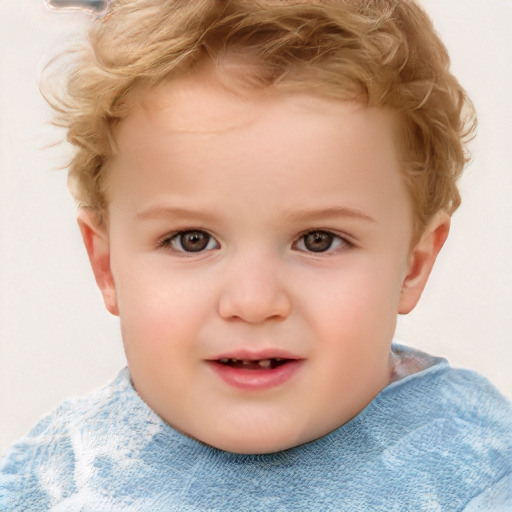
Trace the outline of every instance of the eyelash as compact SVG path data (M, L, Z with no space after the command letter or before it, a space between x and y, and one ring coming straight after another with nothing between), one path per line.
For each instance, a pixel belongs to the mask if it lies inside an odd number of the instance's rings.
M219 248L220 244L216 241L214 237L205 231L201 229L188 229L179 231L167 236L158 243L158 248L168 248L175 252L179 253L188 254L201 254L208 250L214 250ZM188 251L183 248L182 240L180 242L180 238L187 234L192 235L190 234L206 235L208 239L205 247L200 249L196 251ZM172 246L176 240L181 245L182 249L177 248ZM217 247L209 247L212 241L216 243Z
M315 230L310 230L302 234L292 246L294 248L302 244L304 248L298 249L309 254L330 254L334 252L338 249L348 249L354 246L346 237L333 233L332 231L320 229L313 229ZM330 239L328 247L324 250L316 251L307 249L306 244L307 237L311 235L316 235L316 239L320 241L320 238L326 236ZM337 244L333 247L333 243Z
M201 229L188 229L179 231L167 236L158 243L158 248L168 248L175 252L189 255L198 254L202 254L207 251L220 249L220 245L213 236L206 231ZM310 230L304 233L292 244L292 248L310 254L330 254L339 248L346 249L354 247L354 244L342 236L327 230L317 229L319 230ZM188 234L190 235L195 234L201 236L206 235L208 238L204 247L201 247L197 250L184 250L182 237ZM322 242L322 236L324 242L327 235L327 247L323 250L316 251L307 248L307 236L312 236L317 237L309 242ZM180 244L181 249L173 246L176 241ZM217 246L209 247L213 242ZM336 246L332 247L333 243Z

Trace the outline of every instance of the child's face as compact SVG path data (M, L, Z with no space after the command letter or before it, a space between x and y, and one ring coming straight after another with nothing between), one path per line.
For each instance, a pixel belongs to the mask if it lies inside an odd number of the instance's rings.
M411 308L419 296L407 282L417 280L418 269L411 270L411 206L400 175L394 141L394 123L391 113L299 94L269 98L239 99L213 82L188 78L165 85L156 93L143 95L116 131L118 151L109 168L108 195L108 231L96 228L84 212L80 220L96 276L109 311L120 316L124 344L134 386L145 401L170 424L191 437L228 451L259 453L282 450L322 436L357 415L389 381L389 349L398 311Z

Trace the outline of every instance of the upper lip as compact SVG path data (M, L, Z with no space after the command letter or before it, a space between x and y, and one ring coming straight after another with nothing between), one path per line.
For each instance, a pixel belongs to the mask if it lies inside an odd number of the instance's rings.
M298 360L303 358L288 351L280 349L269 349L257 350L242 349L238 350L234 350L229 352L222 353L214 357L207 359L211 361L217 361L223 359L232 359L250 361L255 361L271 359L281 359Z

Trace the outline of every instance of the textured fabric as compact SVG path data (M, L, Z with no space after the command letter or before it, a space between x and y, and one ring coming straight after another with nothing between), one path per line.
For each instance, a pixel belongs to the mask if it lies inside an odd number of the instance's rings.
M424 371L403 377L404 368L421 360L414 351L400 348L396 380L382 391L357 417L328 435L317 440L286 451L264 455L236 455L206 446L175 431L146 406L133 389L126 369L108 386L81 399L66 403L45 418L23 439L10 450L0 466L0 511L81 511L85 512L150 511L345 511L512 511L512 406L487 380L472 371L452 369L445 360L433 358Z

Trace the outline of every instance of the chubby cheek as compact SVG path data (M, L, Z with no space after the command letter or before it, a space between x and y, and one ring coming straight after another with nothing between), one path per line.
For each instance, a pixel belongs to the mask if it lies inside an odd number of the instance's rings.
M322 334L318 337L331 347L324 354L337 354L336 360L345 362L346 372L352 376L367 365L371 367L387 359L390 344L395 330L397 315L396 311L400 292L400 274L397 269L387 268L386 273L382 273L380 268L363 267L339 274L329 281L330 294L323 293L320 287L313 292L317 299L310 302L309 309L314 305L314 314L310 314L310 321L314 331ZM325 362L330 365L335 363Z
M334 415L346 421L356 414L389 382L389 352L396 324L396 314L391 307L383 308L377 296L370 296L362 292L353 292L350 297L340 297L340 307L338 312L334 311L327 318L327 310L324 317L326 320L323 327L323 342L316 353L322 370L317 377L324 382L317 383L322 390L317 396L322 396L323 407L334 407L338 411L333 411Z
M136 273L123 273L131 278L118 281L119 306L122 335L128 362L134 366L145 367L148 372L162 372L184 347L183 342L188 342L186 348L189 352L194 352L194 345L189 342L195 338L195 328L198 324L201 309L197 299L193 301L185 286L181 287L162 278L162 274L141 271L140 267Z
M153 308L140 297L140 308L137 308L138 300L131 304L136 309L132 311L124 310L125 316L121 315L121 329L124 349L134 387L146 403L168 422L173 423L170 413L173 404L178 407L180 396L186 395L185 390L194 378L195 367L191 364L194 359L194 345L189 341L193 334L182 332L187 320L170 314L161 302L152 300Z
M316 286L311 291L313 299L309 305L316 304L316 312L313 316L323 319L324 324L347 331L375 333L396 322L397 307L401 288L401 270L396 266L368 265L351 266L332 274L326 274L323 280L310 280Z

